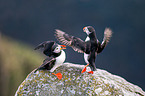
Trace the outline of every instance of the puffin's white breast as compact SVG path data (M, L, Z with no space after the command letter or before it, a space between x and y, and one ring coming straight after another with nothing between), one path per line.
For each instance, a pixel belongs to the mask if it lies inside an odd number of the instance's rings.
M89 54L84 53L84 59L87 64L89 63L88 58L89 58Z
M88 41L90 41L90 38L87 36L85 40L85 42Z
M61 55L57 57L56 56L56 61L54 66L53 67L50 71L51 72L52 72L64 62L66 58L66 55L64 51L62 49L61 51Z
M65 61L66 57L66 55L64 51L62 49L61 51L61 55L57 57L56 58L56 64L61 64Z

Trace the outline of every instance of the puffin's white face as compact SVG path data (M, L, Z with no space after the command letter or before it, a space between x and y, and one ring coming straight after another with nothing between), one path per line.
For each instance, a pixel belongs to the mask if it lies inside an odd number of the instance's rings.
M59 53L61 50L62 49L60 45L58 45L54 50L53 52L55 53Z
M86 26L85 28L84 26L83 31L86 32L87 36L88 35L91 33Z

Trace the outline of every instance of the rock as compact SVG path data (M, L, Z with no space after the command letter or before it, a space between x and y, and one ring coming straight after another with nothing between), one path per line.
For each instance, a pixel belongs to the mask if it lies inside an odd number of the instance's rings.
M82 74L81 73L82 68L83 70L84 65L80 65L69 63L64 63L63 65L57 68L54 72L55 73L61 72L63 76L64 77L60 80L54 75L48 71L47 70L43 70L34 72L35 70L30 73L22 83L19 87L15 94L15 96L27 95L32 96L30 95L41 96L85 96L94 95L92 96L98 95L102 95L125 96L144 96L145 94L145 92L139 87L135 85L128 82L124 79L119 76L114 75L104 70L98 69L93 73L95 74L89 74L86 72ZM87 71L91 70L89 69L91 68L87 67Z

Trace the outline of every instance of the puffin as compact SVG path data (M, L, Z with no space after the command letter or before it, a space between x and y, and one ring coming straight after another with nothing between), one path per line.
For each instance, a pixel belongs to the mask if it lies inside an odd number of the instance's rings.
M104 35L104 37L102 43L100 43L100 42L97 38L95 30L92 26L87 26L83 28L83 30L87 35L86 39L84 40L86 41L84 41L77 37L67 34L64 32L58 29L56 29L55 34L55 36L60 43L64 44L73 48L75 52L76 51L80 53L83 53L84 55L84 59L87 64L84 68L81 73L85 72L86 71L86 67L89 65L91 69L91 71L87 72L93 74L93 71L97 70L96 69L95 60L97 55L103 51L103 50L106 46L110 40L110 39L112 36L112 30L109 28L105 28Z
M50 72L54 72L54 70L58 67L65 61L66 57L66 55L64 51L62 50L67 48L64 48L67 46L63 45L60 45L53 41L46 41L44 42L43 42L37 46L34 50L41 49L43 50L43 52L47 57L43 62L43 64L38 67L35 71L36 72L38 70L49 70ZM62 74L60 73L54 74L56 73L52 73L52 74L57 76L58 79L61 79L62 78Z

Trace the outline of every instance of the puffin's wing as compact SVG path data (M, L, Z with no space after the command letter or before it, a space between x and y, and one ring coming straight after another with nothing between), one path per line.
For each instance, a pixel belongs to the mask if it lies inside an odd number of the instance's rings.
M43 62L43 64L39 66L37 70L45 70L43 69L49 70L54 66L56 59L52 57L50 57L46 58Z
M101 45L99 41L98 46L97 54L98 53L102 52L102 51L106 46L110 40L112 36L112 30L109 28L105 28L104 35L104 37L102 42Z
M45 44L55 43L52 41L45 41L41 43L33 50L41 49L39 48L43 48L47 45Z
M86 43L82 40L79 38L69 35L64 32L60 30L56 29L56 33L55 31L56 34L55 35L59 42L69 46L73 48L74 50L79 52L80 53L84 53L86 50Z

